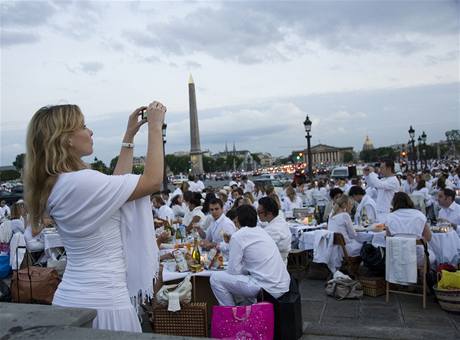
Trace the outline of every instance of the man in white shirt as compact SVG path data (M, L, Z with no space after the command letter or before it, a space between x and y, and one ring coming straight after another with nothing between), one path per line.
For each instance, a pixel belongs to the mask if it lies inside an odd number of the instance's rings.
M400 191L400 184L395 175L394 166L394 162L391 160L386 160L381 164L380 169L381 178L380 180L372 167L366 167L363 171L366 182L369 187L374 187L377 191L376 205L377 221L380 222L384 222L387 214L390 213L392 200L395 193Z
M441 208L438 215L438 220L445 220L452 224L457 226L456 227L457 232L460 236L460 205L455 202L455 191L447 188L446 188L439 191L438 196L438 203Z
M157 218L163 220L167 220L171 224L174 219L174 211L167 205L165 203L164 199L159 195L154 195L152 201L153 205L156 210L156 216Z
M355 214L354 219L354 224L359 225L363 218L366 218L366 215L369 223L374 223L376 220L376 204L374 200L368 195L367 195L365 190L360 186L352 186L349 191L349 195L352 199L358 203Z
M408 173L406 179L403 183L402 187L402 191L409 195L411 195L416 188L417 184L415 181L414 175L412 173Z
M271 197L262 197L258 202L257 212L261 222L268 222L268 224L264 223L263 228L270 236L275 241L284 263L287 265L287 260L289 252L291 249L291 234L287 222L279 214L279 209L277 204Z
M242 227L236 232L232 236L230 240L229 259L227 271L213 272L210 279L211 287L216 298L220 305L229 306L235 306L234 296L242 297L255 302L257 295L262 288L277 299L289 290L290 281L290 277L276 245L272 238L261 227L257 226L257 212L251 205L243 205L237 208L237 218L239 223Z
M244 187L244 193L248 192L253 193L254 191L255 185L252 181L251 182L245 174L243 177L242 175L242 183Z
M3 199L0 203L0 220L5 217L6 217L10 216L11 212L10 213L10 209L7 204L6 206L6 201L4 200Z
M209 212L211 213L213 220L209 228L204 232L202 228L198 227L196 228L200 235L203 239L202 246L203 248L208 249L215 247L222 251L228 251L228 244L224 242L224 235L231 236L235 231L236 233L236 228L233 222L229 218L225 216L223 208L223 201L217 198L214 198L209 201Z

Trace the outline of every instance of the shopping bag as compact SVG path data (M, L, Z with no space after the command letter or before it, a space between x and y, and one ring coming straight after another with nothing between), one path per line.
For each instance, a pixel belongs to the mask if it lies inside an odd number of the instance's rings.
M25 256L27 264L26 268L21 269L14 271L11 283L11 293L13 302L24 303L51 304L56 290L60 282L58 274L54 268L46 268L31 266L29 260L29 256ZM21 246L17 248L17 252L19 248L26 248Z
M303 336L303 326L301 302L301 296L299 292L297 280L291 276L289 291L284 294L279 298L275 298L263 289L262 292L262 300L272 303L274 307L275 317L274 339L283 340L296 340Z
M230 339L241 340L245 339L264 340L272 340L274 333L274 309L271 303L264 302L246 306L213 306L211 325L211 337L219 339Z

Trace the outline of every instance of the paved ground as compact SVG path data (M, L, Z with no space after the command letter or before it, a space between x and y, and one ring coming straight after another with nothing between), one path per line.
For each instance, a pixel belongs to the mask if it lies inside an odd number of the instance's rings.
M331 297L327 297L324 291L325 280L315 280L303 278L300 282L300 288L302 299L302 314L304 322L304 335L301 340L377 339L460 339L460 314L447 313L441 309L432 295L427 298L427 308L423 310L421 297L394 294L390 295L390 303L385 303L384 296L376 297L369 297L365 296L359 300L346 300L338 301ZM143 332L152 332L147 320L143 320Z
M421 297L396 294L391 294L389 304L385 303L385 296L375 297L364 296L361 300L346 300L338 301L331 297L327 297L324 291L324 280L317 280L303 279L300 284L302 299L302 312L304 323L304 335L302 339L350 339L369 338L394 339L460 339L460 315L444 312L439 306L432 295L428 297L426 310L422 308Z

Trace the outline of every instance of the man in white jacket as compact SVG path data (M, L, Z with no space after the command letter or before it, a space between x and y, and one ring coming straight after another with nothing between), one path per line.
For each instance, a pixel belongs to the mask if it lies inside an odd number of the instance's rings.
M261 222L269 222L262 227L271 237L275 242L279 250L284 263L287 265L287 259L289 252L291 249L291 233L287 223L283 217L279 215L279 211L277 203L270 197L262 197L258 202L257 212Z
M377 190L376 207L377 218L378 222L384 222L386 218L386 215L390 213L392 200L395 193L400 191L400 185L399 181L395 175L394 166L394 162L391 160L385 160L380 167L380 173L382 177L380 180L372 167L366 167L363 171L366 182L369 187L373 187Z

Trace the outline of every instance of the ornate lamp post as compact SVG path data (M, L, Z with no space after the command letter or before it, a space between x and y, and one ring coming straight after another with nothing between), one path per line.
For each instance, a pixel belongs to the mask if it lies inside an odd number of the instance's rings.
M428 168L427 163L426 148L426 144L427 136L425 132L426 131L423 131L421 136L423 148L422 149L423 158L424 162L424 168L426 169Z
M310 141L312 136L310 135L312 122L310 120L308 115L307 114L305 121L303 122L306 134L307 144L308 167L308 175L311 182L313 180L312 165L312 161L311 146Z
M166 138L166 134L167 124L163 124L162 127L162 131L163 149L164 166L163 181L163 190L167 190L168 186L168 181L166 171L166 159L165 150Z
M414 171L417 171L417 162L416 157L415 142L415 138L414 140L415 135L415 131L411 125L410 128L408 131L410 136L410 140L409 141L412 147L412 152L411 150L412 155L412 159L413 165L412 167Z

